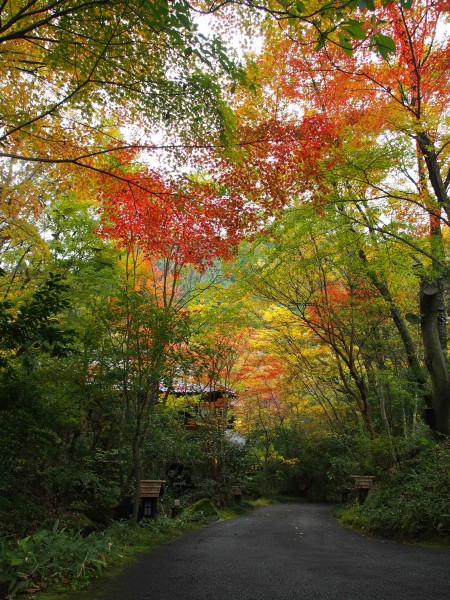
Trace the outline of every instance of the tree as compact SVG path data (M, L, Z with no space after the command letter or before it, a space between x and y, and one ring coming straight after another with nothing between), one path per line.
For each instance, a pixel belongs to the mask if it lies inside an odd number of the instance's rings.
M266 28L270 47L258 61L261 93L251 99L242 95L237 100L240 140L245 147L245 157L233 163L222 162L217 168L230 196L258 206L261 212L308 202L315 206L319 216L327 203L356 207L347 216L382 242L386 239L396 240L409 250L408 264L420 278L422 341L433 390L427 402L436 417L436 431L447 434L450 426L450 390L446 361L445 334L446 242L441 229L448 224L447 208L448 134L446 113L448 38L439 34L441 24L448 22L445 8L433 2L424 1L407 10L394 2L375 11L375 19L387 21L384 32L391 35L399 48L394 56L376 57L369 40L363 37L350 57L340 45L325 46L318 52L312 52L315 42L306 35L301 42L274 28ZM407 321L394 311L391 315L408 349L410 364L422 389L424 385L423 369L412 350ZM390 296L383 284L383 274L367 266L380 296L391 306Z
M141 453L151 413L158 399L162 382L169 387L177 368L176 348L187 343L189 315L186 308L195 293L191 279L192 268L201 274L206 272L217 258L229 258L241 233L234 223L227 220L230 211L225 202L217 202L215 193L208 202L209 185L185 182L182 186L149 170L126 174L131 179L128 184L116 179L106 179L101 195L104 209L104 220L99 232L103 237L113 241L124 256L123 281L120 294L110 301L108 347L105 357L108 362L113 355L125 407L124 427L129 430L128 437L133 456L134 501L133 521L137 518L140 482L142 477ZM198 189L201 200L191 191Z
M134 161L157 161L163 153L176 153L187 145L226 144L231 122L231 114L222 98L222 90L216 79L219 75L229 82L242 79L242 74L227 55L221 42L199 34L188 3L182 0L170 4L165 0L146 2L139 0L77 0L20 0L0 4L0 45L2 56L0 71L0 101L3 108L0 126L0 213L4 219L0 232L0 253L16 246L18 262L39 244L40 234L34 224L39 222L46 207L59 196L75 192L90 195L100 174L109 173L114 177L125 179L116 169L125 149L134 148ZM73 175L81 170L87 174L75 182Z
M365 281L358 267L358 256L353 254L351 242L342 235L342 221L338 218L335 222L331 213L327 220L324 215L316 225L317 216L314 211L304 209L286 217L275 229L271 243L256 260L258 265L249 278L249 285L259 296L286 308L291 317L283 328L293 351L302 347L301 336L294 333L297 328L305 328L310 333L304 340L304 347L325 346L324 357L331 354L334 365L334 383L331 387L347 402L351 401L357 413L361 417L368 435L374 437L374 428L367 377L367 364L368 344L377 329L386 317L382 307ZM339 227L339 233L330 233ZM346 249L341 255L339 247Z
M39 289L35 290L29 299L23 301L17 306L10 300L5 300L0 303L0 366L5 366L8 361L36 350L45 351L54 356L63 355L68 351L72 341L74 331L64 327L58 318L62 312L70 306L68 295L69 288L60 274L50 273Z
M70 1L23 0L15 3L5 3L1 8L0 42L2 49L2 105L8 108L4 111L0 140L4 146L0 157L52 164L70 163L87 168L93 168L91 157L126 146L111 130L111 124L134 127L139 117L141 131L150 137L156 124L170 121L173 129L176 116L184 113L184 124L191 116L198 130L207 112L215 113L219 130L224 126L222 106L217 102L219 90L206 72L214 62L234 76L238 73L217 40L208 40L197 33L188 3L182 0L169 4L164 0L152 2L114 0ZM140 147L153 145L141 137Z
M16 248L14 244L7 245L2 257L5 274L1 280L2 302L1 321L0 408L2 421L5 425L2 440L2 452L5 458L1 473L2 523L4 530L25 535L43 523L63 517L68 506L94 514L112 507L117 500L116 457L112 449L96 443L97 419L91 417L95 412L90 401L89 381L87 376L89 361L87 348L96 334L96 328L87 315L88 297L104 275L105 264L111 266L111 254L94 233L96 222L88 204L66 197L59 200L36 224L36 235L45 229L45 237L32 248L20 262L16 261ZM25 229L19 219L11 225L25 234Z

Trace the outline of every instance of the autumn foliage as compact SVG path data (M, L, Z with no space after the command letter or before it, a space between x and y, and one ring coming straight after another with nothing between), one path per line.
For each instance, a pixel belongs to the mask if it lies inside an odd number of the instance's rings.
M289 466L292 485L310 473L312 490L319 461L323 488L316 498L336 500L335 483L360 470L383 477L422 439L450 434L450 378L448 368L450 173L450 46L448 1L416 0L331 2L235 1L215 3L156 0L91 0L78 4L64 0L18 0L1 3L0 128L0 334L0 417L5 424L0 446L0 524L8 531L24 534L74 508L87 512L103 504L107 523L117 502L134 491L133 521L137 521L141 478L165 477L168 464L193 473L185 497L201 493L223 501L232 483L268 493L279 489L279 469ZM263 18L242 25L256 32L255 53L232 54L219 39L199 32L200 12L211 10L219 19L218 33L233 36L250 6ZM229 466L242 455L252 456L253 468Z
M179 267L190 265L201 271L207 268L218 258L228 260L233 256L239 241L251 225L251 214L240 213L235 204L227 195L219 192L216 185L210 182L184 180L172 181L155 171L147 169L117 180L104 180L104 187L99 195L105 216L105 221L100 230L102 236L116 240L120 246L130 249L137 246L147 255L159 259L170 260Z

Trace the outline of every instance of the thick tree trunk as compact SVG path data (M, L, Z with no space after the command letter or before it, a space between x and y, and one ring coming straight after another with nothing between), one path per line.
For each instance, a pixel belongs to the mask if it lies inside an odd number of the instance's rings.
M439 153L437 152L433 142L428 133L423 131L416 134L416 139L419 151L424 158L428 174L428 178L440 207L444 209L448 219L450 219L450 205L446 187L448 182L443 180L439 163ZM437 213L435 216L440 220L439 216Z
M431 407L433 411L433 418L429 425L438 433L450 436L450 380L445 351L441 344L440 337L440 320L445 318L445 311L441 303L441 296L438 283L434 282L422 281L420 291L421 327L425 356L425 365L431 377L432 385L432 392Z

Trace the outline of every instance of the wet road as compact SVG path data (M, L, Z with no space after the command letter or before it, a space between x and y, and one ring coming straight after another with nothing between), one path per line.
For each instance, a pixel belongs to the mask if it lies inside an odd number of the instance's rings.
M231 520L219 522L166 544L146 555L125 573L111 580L108 589L94 597L98 600L450 600L450 549L423 548L368 538L340 526L330 513L330 507L317 504L282 504L265 507Z

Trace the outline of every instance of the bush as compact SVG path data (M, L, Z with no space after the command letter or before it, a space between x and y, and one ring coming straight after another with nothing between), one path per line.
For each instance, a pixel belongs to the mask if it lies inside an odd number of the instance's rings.
M355 528L359 530L365 530L367 526L367 519L363 511L363 507L357 504L352 504L354 505L342 507L335 512L335 514L343 525Z
M418 538L446 537L450 535L450 442L438 443L423 441L421 449L413 458L402 464L401 469L382 485L372 490L363 507L344 509L341 513L341 519L344 524L351 524L375 533L381 533L385 535Z
M201 518L202 517L218 517L217 512L211 501L207 498L204 498L192 504L185 509L185 512L189 515L197 515Z
M190 529L212 511L216 512L210 501L206 499L190 507L191 511L184 512L176 520L165 517L154 519L145 519L139 523L139 527L130 527L128 522L116 522L103 532L94 532L85 537L82 532L60 528L57 522L52 530L44 529L19 540L0 539L0 598L14 598L23 591L29 589L38 590L52 585L85 582L100 575L104 567L123 560L124 556L131 556L141 551L147 550L163 536L179 535L181 531Z

